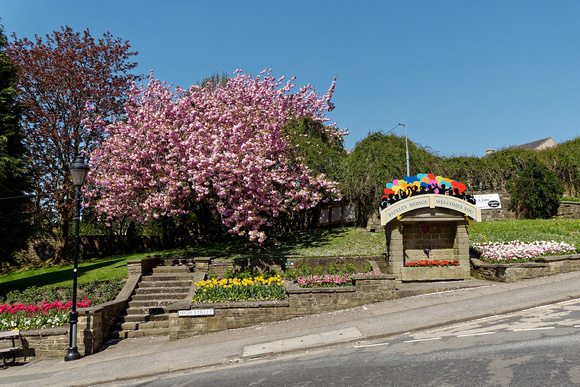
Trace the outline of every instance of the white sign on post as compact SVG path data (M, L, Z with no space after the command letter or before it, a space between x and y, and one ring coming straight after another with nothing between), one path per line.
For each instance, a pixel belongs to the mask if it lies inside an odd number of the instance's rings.
M485 194L483 195L474 195L476 202L476 206L482 210L491 209L501 209L501 204L499 194Z

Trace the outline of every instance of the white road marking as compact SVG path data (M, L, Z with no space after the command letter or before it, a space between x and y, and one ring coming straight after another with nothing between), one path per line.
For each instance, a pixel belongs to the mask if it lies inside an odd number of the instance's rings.
M440 337L437 337L433 338L419 339L404 341L404 343L420 342L425 341L441 340L440 339L442 338Z
M355 345L354 348L363 348L367 347L384 346L389 345L389 343L379 343L377 344L358 345Z
M516 329L511 330L515 332L527 331L544 330L555 329L555 327L539 327L537 328Z
M494 331L490 332L486 332L478 333L467 334L457 335L457 337L469 337L474 336L487 335L497 333Z

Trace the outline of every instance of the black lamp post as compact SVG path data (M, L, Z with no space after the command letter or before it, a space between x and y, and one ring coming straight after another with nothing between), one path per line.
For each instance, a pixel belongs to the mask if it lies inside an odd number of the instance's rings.
M72 307L70 314L70 331L69 348L64 360L67 361L75 360L81 358L81 356L77 348L77 330L78 314L76 310L78 261L79 249L79 232L80 210L80 187L84 184L88 171L88 167L84 162L84 157L77 155L73 163L69 167L73 184L76 188L76 205L75 228L75 246L74 255L73 284Z

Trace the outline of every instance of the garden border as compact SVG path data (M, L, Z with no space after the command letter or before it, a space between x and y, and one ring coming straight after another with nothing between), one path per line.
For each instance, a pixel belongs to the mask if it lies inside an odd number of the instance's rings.
M306 315L341 310L396 298L395 282L396 276L387 274L364 275L360 274L352 277L353 286L301 288L295 284L286 282L284 286L287 292L287 298L283 300L222 303L204 303L196 304L185 300L174 303L167 308L169 315L169 339L174 340L229 329L241 328L256 325L262 323L286 320ZM195 314L185 317L180 315L179 311L200 310L209 310L213 313L209 315Z
M567 254L565 255L558 255L541 257L535 258L534 262L510 263L493 263L485 262L477 258L470 258L472 277L479 279L501 282L515 282L520 280L536 278L576 271L580 271L580 254Z
M142 275L151 271L158 261L156 256L147 258L127 261L128 278L123 288L114 301L91 307L78 309L77 338L78 351L83 356L94 354L102 348L118 317L127 306L131 296L140 280ZM40 329L20 330L23 344L22 355L44 358L64 358L69 345L69 325L59 327Z

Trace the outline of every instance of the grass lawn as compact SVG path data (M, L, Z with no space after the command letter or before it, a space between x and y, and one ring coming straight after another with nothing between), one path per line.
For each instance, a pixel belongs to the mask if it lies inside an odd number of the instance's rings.
M540 218L533 220L515 220L475 223L476 230L471 224L469 230L470 243L478 243L485 242L484 238L478 233L478 229L490 242L507 242L517 240L524 242L543 241L552 241L563 242L574 245L576 248L580 248L580 220L570 219L544 220Z
M352 227L306 230L270 238L261 246L246 240L238 239L180 250L171 250L154 253L168 257L177 255L198 256L213 256L227 258L276 258L304 256L308 257L323 256L350 256L379 255L385 252L385 234L380 232L371 233ZM482 223L469 226L470 243L485 242L479 231L491 242L506 242L516 240L527 242L538 240L566 242L580 248L580 220L511 220ZM0 276L0 295L14 289L21 290L33 285L40 287L47 285L61 286L72 283L72 265L31 270L22 270ZM79 284L113 278L127 278L126 261L130 259L145 258L149 253L120 256L88 261L79 263Z

